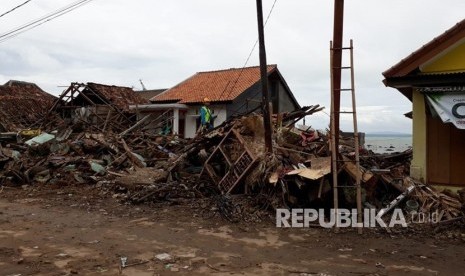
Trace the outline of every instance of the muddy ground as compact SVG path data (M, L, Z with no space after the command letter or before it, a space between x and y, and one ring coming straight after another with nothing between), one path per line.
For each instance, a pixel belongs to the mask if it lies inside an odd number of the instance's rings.
M465 275L465 231L461 225L451 225L439 228L417 227L388 234L382 229L370 230L359 236L353 229L336 234L331 230L317 228L297 229L277 229L271 220L255 223L230 223L218 217L206 219L199 215L200 209L192 208L189 204L177 205L166 203L136 206L123 203L110 193L97 192L95 187L46 187L0 188L0 275L202 275L206 274L223 275ZM121 257L127 258L127 267L121 269ZM168 259L159 260L156 256L162 259L164 253L168 253Z

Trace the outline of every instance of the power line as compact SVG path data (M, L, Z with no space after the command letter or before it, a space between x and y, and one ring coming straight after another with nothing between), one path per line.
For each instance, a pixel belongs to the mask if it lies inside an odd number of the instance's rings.
M0 17L2 17L21 7L30 2L31 1L33 0L28 0L19 5L4 13L0 15Z
M230 96L242 74L250 59L252 54L255 49L258 42L258 39L257 39L254 44L238 76L234 82L232 87L231 87L230 91L227 96L228 97ZM269 12L265 21L264 25L265 27L273 11L276 4L277 0L275 0ZM220 100L223 96L224 92L226 92L227 89L226 89L229 85L229 81L228 84L225 88L220 96ZM243 106L239 107L242 108L242 107Z
M0 43L17 36L18 35L32 29L61 16L70 12L94 0L79 0L67 6L61 8L53 12L42 17L25 24L21 26L11 30L1 35L0 36Z
M90 1L92 0L79 0L67 6L63 7L59 9L40 18L30 21L30 22L11 30L1 35L0 34L0 39L4 40L4 38L11 36L9 35L14 35L15 33L23 30L32 26L35 26L33 25L42 22L40 21L45 21L48 19L57 15L84 3L85 2Z
M71 9L65 11L46 20L21 31L19 31L6 37L2 39L0 37L0 43L1 43L7 40L15 37L27 31L35 28L54 19L72 11L78 8L83 5L89 3L87 2L85 3L84 3ZM91 1L93 0L89 0L89 2Z

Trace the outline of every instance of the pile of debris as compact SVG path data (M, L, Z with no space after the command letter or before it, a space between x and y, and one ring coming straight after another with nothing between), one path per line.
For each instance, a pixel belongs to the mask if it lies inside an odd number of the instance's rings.
M19 140L2 141L6 145L0 148L0 183L14 185L42 183L65 185L76 183L95 183L103 179L107 180L112 178L125 176L130 168L142 168L151 167L152 171L157 172L160 176L152 181L166 180L167 174L162 168L168 166L170 158L176 157L173 151L178 150L180 145L169 137L160 137L156 139L147 138L141 135L134 135L123 137L110 133L73 133L71 128L54 133L43 133L30 139L24 139L24 137L14 137Z
M279 114L273 118L274 131L273 136L273 154L265 154L263 140L263 117L258 114L251 114L230 120L209 133L190 142L171 169L180 172L196 168L201 169L200 178L209 181L217 188L218 194L234 198L236 202L240 201L241 216L266 210L273 214L276 208L302 208L309 207L332 208L332 187L331 162L328 134L308 128L295 128L295 122L322 109L318 106L309 106L289 114ZM338 178L340 186L354 187L357 174L361 175L364 208L376 208L386 213L399 204L404 208L411 210L402 199L407 198L420 204L416 211L439 211L444 213L440 221L463 217L463 203L454 197L437 192L431 188L413 181L408 177L412 153L412 149L402 152L383 154L377 154L361 148L360 171L357 171L354 159L354 146L354 140L344 136L340 136L341 162ZM343 189L339 199L341 206L351 208L356 206L356 189ZM249 206L241 199L248 198Z
M409 178L406 178L406 181L410 181L410 185L414 186L411 198L418 203L418 211L423 213L432 214L436 214L438 221L447 222L457 220L463 218L463 198L461 199L458 194L453 194L450 190L446 190L442 192L438 192L433 188L417 182ZM464 192L462 189L462 194Z
M166 181L167 174L164 169L175 156L174 152L183 147L180 139L144 129L147 123L157 126L165 124L167 119L163 116L154 118L148 116L138 120L137 114L129 109L130 104L143 104L147 101L139 97L131 88L91 83L73 83L56 99L33 84L18 82L8 83L0 87L2 100L10 109L1 109L2 114L9 111L11 116L2 116L2 128L0 135L0 184L19 185L41 183L53 184L94 183L100 180L112 180L113 178L125 176L131 168L156 168L154 174L160 175L153 179ZM25 108L30 110L21 110L15 117L12 109L16 108ZM4 102L6 96L16 97L15 102ZM20 104L22 100L30 105Z
M35 123L45 116L52 105L55 99L53 96L45 92L36 85L32 83L17 81L9 81L3 85L0 85L0 132L5 132L10 131L14 133L23 129Z
M252 113L232 118L209 132L188 140L168 135L146 131L146 124L163 126L166 122L165 113L136 119L129 109L105 101L109 90L124 94L127 89L90 84L85 85L73 83L55 103L41 122L42 130L31 130L7 133L0 136L0 185L53 184L60 186L74 184L109 183L118 198L134 204L149 203L193 204L194 197L200 203L192 207L202 209L206 218L216 212L229 221L243 220L254 221L268 215L274 216L276 208L331 208L333 200L331 166L330 139L328 134L308 127L296 127L296 122L324 109L318 105L304 107L293 112L273 115L273 153L265 153L263 115ZM363 201L366 208L380 209L383 215L400 204L406 209L420 211L438 211L441 215L441 221L448 221L463 217L463 200L456 195L438 192L429 187L408 178L412 151L379 155L364 149L348 136L340 136L341 165L338 174L339 186L354 187L357 175L361 176ZM343 189L339 197L340 206L350 208L356 205L355 189ZM360 169L354 163L354 147L361 147ZM409 199L406 204L402 199Z

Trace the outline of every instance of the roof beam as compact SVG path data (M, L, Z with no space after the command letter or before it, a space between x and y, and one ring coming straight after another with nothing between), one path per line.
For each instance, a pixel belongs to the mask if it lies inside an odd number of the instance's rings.
M442 74L420 75L412 75L401 77L397 77L387 78L383 81L385 85L390 87L397 88L404 88L418 86L444 86L465 85L465 73L451 73L449 74Z

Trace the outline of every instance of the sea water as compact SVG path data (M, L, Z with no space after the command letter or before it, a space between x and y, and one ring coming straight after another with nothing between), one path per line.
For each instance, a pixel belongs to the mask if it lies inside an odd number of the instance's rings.
M392 134L387 135L385 134L381 135L373 134L368 134L368 132L365 136L365 148L372 151L376 153L384 153L401 152L406 150L412 147L412 136L407 134L398 134L400 135Z

